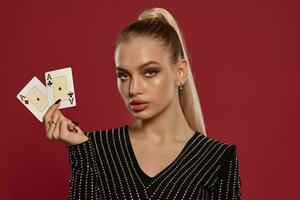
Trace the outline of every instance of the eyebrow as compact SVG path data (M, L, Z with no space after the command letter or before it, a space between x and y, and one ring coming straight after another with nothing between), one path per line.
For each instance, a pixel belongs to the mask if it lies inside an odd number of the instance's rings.
M159 63L155 61L151 61L147 62L139 66L138 69L140 69L144 68L149 65L154 64L158 64L159 66ZM122 71L129 72L127 69L123 68L120 66L116 66L116 71Z

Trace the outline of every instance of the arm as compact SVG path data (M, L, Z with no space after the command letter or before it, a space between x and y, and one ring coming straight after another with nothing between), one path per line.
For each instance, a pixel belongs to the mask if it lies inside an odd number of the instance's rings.
M69 200L82 199L82 198L94 200L99 198L100 193L99 189L99 185L100 179L99 170L96 165L95 155L94 150L92 143L94 140L85 133L77 126L78 124L66 118L58 109L60 104L61 98L49 108L43 118L43 120L46 130L47 136L49 139L57 141L66 145L69 154L69 158L71 169L71 174L69 182L70 186L69 194L68 198Z
M69 155L69 160L71 169L71 173L69 183L70 188L68 198L69 200L82 199L88 199L92 200L100 199L100 191L99 184L100 180L99 177L99 173L97 173L96 163L94 155L94 150L92 144L92 140L89 136L89 140L79 144L71 146L67 146L68 151Z
M240 200L242 199L241 188L241 182L239 170L239 161L238 157L236 153L236 146L232 145L230 148L228 153L223 164L222 168L220 172L220 175L214 186L213 185L212 198L214 200Z

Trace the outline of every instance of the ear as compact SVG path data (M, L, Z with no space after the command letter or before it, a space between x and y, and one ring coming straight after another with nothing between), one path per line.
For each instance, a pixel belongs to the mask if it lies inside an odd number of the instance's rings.
M187 60L185 59L181 59L177 64L177 78L176 83L179 87L180 83L183 85L187 81L188 77L188 70L189 66Z

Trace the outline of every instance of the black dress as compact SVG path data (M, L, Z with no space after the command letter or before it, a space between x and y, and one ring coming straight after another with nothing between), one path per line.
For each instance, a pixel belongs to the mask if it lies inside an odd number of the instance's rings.
M155 200L162 199L201 199L206 200L241 199L241 183L239 171L239 163L236 151L236 146L228 144L212 139L197 132L190 138L174 161L159 173L153 177L149 177L140 167L136 159L130 140L128 130L127 124L118 128L88 132L89 140L79 144L67 147L68 151L71 170L70 181L69 199L72 200L86 199L90 200L95 199L151 199Z

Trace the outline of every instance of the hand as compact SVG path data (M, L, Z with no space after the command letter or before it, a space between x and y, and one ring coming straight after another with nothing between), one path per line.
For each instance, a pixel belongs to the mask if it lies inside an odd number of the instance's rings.
M46 129L47 138L60 142L67 146L70 146L82 143L88 140L89 139L83 132L79 127L70 120L64 117L62 113L59 110L60 100L57 101L57 102L50 107L49 108L45 114L43 118L43 122Z

